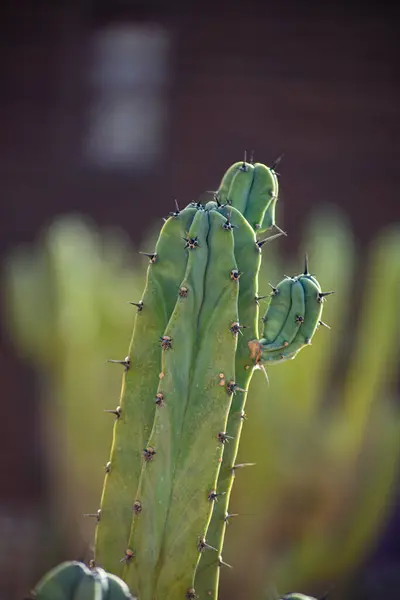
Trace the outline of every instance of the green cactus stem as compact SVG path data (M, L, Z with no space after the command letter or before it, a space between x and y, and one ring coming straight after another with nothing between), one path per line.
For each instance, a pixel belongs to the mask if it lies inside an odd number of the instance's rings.
M181 250L182 240L196 212L196 208L188 207L182 211L171 216L163 226L154 254L149 256L150 261L145 289L136 317L134 331L127 360L121 361L125 368L120 403L120 414L115 423L110 462L107 467L101 502L101 516L96 530L95 551L96 562L107 570L118 575L122 574L123 566L120 562L122 550L127 547L132 518L132 507L139 481L142 462L142 453L150 434L156 406L153 401L159 381L161 350L159 342L160 332L164 331L175 304L177 291L184 275L186 264Z
M176 306L163 336L170 342L163 353L162 379L157 393L163 394L165 405L157 410L149 443L156 453L152 461L145 461L137 497L143 508L133 521L130 543L137 550L135 560L125 566L124 578L132 588L138 580L138 590L141 600L185 598L187 591L192 588L195 569L202 551L209 548L204 538L212 510L209 494L215 488L225 443L228 438L225 428L234 388L236 337L231 330L232 323L238 322L238 286L233 233L224 227L227 219L216 210L218 205L211 201L204 211L198 211L185 242L189 257L186 274L181 286L188 292L178 297Z

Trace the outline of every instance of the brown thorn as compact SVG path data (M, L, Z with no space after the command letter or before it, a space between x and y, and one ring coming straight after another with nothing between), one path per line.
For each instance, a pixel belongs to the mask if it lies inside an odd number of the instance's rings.
M123 360L121 360L107 359L107 362L117 364L122 364L127 372L127 370L129 370L131 363L130 357L128 356Z
M116 409L106 409L103 411L109 413L117 415L116 416L116 420L117 420L121 417L122 411L121 407L119 406L118 405Z
M128 303L137 307L138 308L138 312L142 311L144 305L142 300L141 299L138 303L129 301Z
M89 517L96 518L97 522L99 522L101 517L101 509L98 509L96 513L87 513L82 516L87 517Z

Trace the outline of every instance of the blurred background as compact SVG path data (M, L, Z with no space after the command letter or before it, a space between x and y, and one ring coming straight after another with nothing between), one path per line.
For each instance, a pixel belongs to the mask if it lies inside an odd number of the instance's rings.
M20 600L45 570L64 559L90 557L95 523L81 514L97 510L113 427L102 409L114 407L120 391L121 371L105 364L106 359L125 357L135 314L127 300L139 301L146 267L137 250L152 250L155 235L176 197L181 205L197 199L204 190L216 189L226 167L254 150L255 160L269 164L282 152L278 224L290 233L265 250L260 292L267 293L269 282L301 271L305 249L324 288L338 292L326 302L325 319L333 329L319 331L314 343L290 363L270 368L270 386L256 373L252 386L240 458L258 464L237 476L230 509L243 515L230 523L224 559L235 567L222 575L221 600L267 599L272 584L283 594L296 589L317 596L332 587L331 600L373 600L400 597L400 541L399 478L400 436L399 370L400 214L398 196L400 185L398 127L400 99L396 53L398 10L385 3L368 4L299 2L202 2L113 0L37 2L4 1L0 9L1 83L0 106L0 246L2 301L0 460L0 600Z

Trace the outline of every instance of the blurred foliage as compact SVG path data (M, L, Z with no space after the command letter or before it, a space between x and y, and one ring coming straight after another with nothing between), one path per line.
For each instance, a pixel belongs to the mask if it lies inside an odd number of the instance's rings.
M77 216L60 218L52 224L35 246L18 248L9 258L6 265L7 315L11 335L21 355L32 362L37 369L42 403L43 449L51 479L52 502L57 525L70 540L70 546L82 553L92 540L93 521L81 518L83 514L97 511L104 476L104 466L108 460L111 442L112 420L103 410L117 406L121 383L121 370L105 364L107 358L123 358L128 347L136 309L127 301L141 299L144 271L142 260L135 254L121 231L111 230L99 233L93 225Z
M230 511L242 514L230 523L223 559L235 567L222 580L222 597L266 598L268 580L274 581L282 592L295 589L315 593L315 584L340 579L359 564L377 537L391 505L400 452L400 414L394 402L399 332L397 305L400 283L400 228L394 226L379 233L369 248L369 256L358 260L353 235L343 216L332 207L323 207L310 221L297 257L308 251L311 272L316 273L324 288L337 290L327 301L323 316L333 330L321 329L312 346L301 352L296 360L269 368L270 387L260 373L254 376L248 399L248 416L242 437L239 462L255 461L257 465L237 474ZM121 379L120 369L105 365L106 358L123 358L128 347L135 309L123 301L140 300L144 281L144 264L136 259L122 232L100 232L80 218L63 217L54 223L34 248L20 248L9 257L6 270L7 314L11 334L20 353L38 368L42 399L45 451L52 480L54 511L61 511L71 536L91 544L94 523L87 524L80 515L97 510L111 439L111 421L102 409L117 406ZM276 283L284 273L292 275L301 271L302 260L288 261L278 257L285 241L279 241L265 249L259 293L266 293L269 281Z

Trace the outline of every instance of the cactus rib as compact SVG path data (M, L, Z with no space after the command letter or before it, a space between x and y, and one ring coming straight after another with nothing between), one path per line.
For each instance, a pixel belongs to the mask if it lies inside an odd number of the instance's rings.
M123 566L120 562L120 554L127 546L132 517L132 508L139 480L141 468L141 454L149 436L154 416L155 405L148 400L156 393L160 368L161 350L158 341L160 334L165 328L175 303L176 292L183 276L185 268L184 261L176 260L181 252L181 243L179 239L183 237L196 212L195 208L187 208L176 217L169 218L164 224L154 254L160 257L155 263L150 259L145 290L142 299L143 309L137 313L134 330L129 352L130 368L124 373L120 404L122 415L115 423L109 470L106 475L101 502L102 517L97 526L95 546L96 563L117 575L121 575Z
M218 554L206 553L201 557L198 569L196 574L195 587L201 597L217 598L220 565L218 557L222 554L230 496L235 472L234 467L238 451L246 401L246 394L237 393L233 396L227 424L227 430L234 438L230 444L225 447L221 468L218 480L217 491L219 495L218 502L214 502L212 517L207 533L208 542L217 548ZM244 272L240 280L238 305L240 321L247 326L238 338L235 366L237 386L248 390L253 372L253 366L249 358L248 342L258 335L258 274L261 262L261 253L257 245L254 231L242 214L232 207L231 212L232 222L237 226L234 230L235 256L239 269Z

